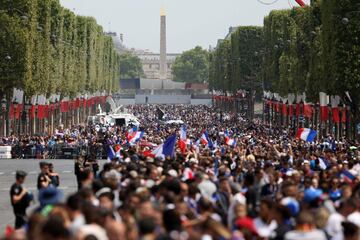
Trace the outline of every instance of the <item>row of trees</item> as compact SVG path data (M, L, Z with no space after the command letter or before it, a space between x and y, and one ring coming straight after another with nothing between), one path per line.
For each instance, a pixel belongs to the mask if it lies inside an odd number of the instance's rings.
M117 88L119 76L120 62L111 37L104 34L102 27L98 25L95 19L91 17L76 16L73 12L62 7L58 0L0 0L0 87L1 95L12 92L12 88L23 89L27 98L39 93L48 96L56 93L62 96L75 97L78 93L102 91L109 93Z
M209 84L210 89L220 90L224 93L229 92L235 94L239 89L250 91L258 90L261 89L262 69L263 41L263 28L255 26L243 26L238 28L228 39L220 40L215 50L210 53Z
M306 101L315 103L319 102L319 92L324 92L330 95L338 95L343 99L343 103L347 101L352 104L355 115L358 110L360 91L360 5L358 0L313 0L310 6L285 10L272 11L264 20L264 29L255 27L239 27L237 31L231 35L230 39L222 40L211 54L210 71L210 85L213 89L233 92L239 89L254 89L262 83L265 90L278 93L284 97L291 93L298 95L306 92Z

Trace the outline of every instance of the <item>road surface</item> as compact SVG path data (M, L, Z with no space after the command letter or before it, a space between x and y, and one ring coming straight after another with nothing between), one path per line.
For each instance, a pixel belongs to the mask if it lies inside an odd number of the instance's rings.
M38 196L36 185L37 176L39 172L39 162L43 160L31 159L23 159L1 160L0 158L0 236L4 230L7 225L14 225L14 217L12 207L10 201L9 191L11 186L15 180L15 170L25 170L28 174L24 186L33 193L35 197L37 203L37 194ZM61 160L53 159L51 160L44 160L45 161L53 163L54 167L54 170L60 174L60 186L59 188L63 191L65 196L77 190L77 186L76 179L74 173L74 160ZM104 161L100 161L100 165L102 165Z

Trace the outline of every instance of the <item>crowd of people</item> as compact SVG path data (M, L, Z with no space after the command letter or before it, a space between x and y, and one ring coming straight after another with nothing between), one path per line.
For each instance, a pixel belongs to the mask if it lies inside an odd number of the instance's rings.
M96 160L96 153L82 153L75 162L75 172L79 190L68 196L64 196L57 186L61 185L60 176L45 162L40 163L41 173L38 180L39 204L35 211L26 214L26 210L33 198L22 185L26 178L26 172L17 171L16 182L11 189L11 200L17 220L14 230L9 230L3 239L82 239L86 240L125 239L135 240L176 239L226 239L327 240L360 240L360 153L357 142L344 139L335 141L331 135L313 142L306 142L296 138L294 132L284 126L267 126L259 120L247 121L237 114L220 112L209 106L170 105L160 106L168 119L181 119L184 123L182 138L186 129L186 147L176 145L172 154L161 156L154 155L153 149L165 142L168 137L176 133L180 140L179 125L164 124L159 118L157 105L133 105L126 110L136 115L142 124L138 131L145 132L135 144L128 141L128 133L133 128L109 126L78 128L77 141L91 142L111 147L118 153L104 164ZM201 139L206 132L206 139Z

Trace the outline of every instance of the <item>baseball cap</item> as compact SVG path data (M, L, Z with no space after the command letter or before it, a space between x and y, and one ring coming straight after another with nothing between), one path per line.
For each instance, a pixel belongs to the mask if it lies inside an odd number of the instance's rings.
M314 200L318 198L323 194L322 190L313 188L309 188L304 191L304 201L308 203L313 201Z

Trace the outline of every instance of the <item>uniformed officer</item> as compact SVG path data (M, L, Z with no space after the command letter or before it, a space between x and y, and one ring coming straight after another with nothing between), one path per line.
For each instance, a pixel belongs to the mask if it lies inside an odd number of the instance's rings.
M26 222L26 209L30 204L33 198L32 194L25 188L22 185L25 181L27 174L26 172L20 170L16 172L16 182L11 186L10 193L11 202L15 216L15 227L16 229L20 228L24 226Z

